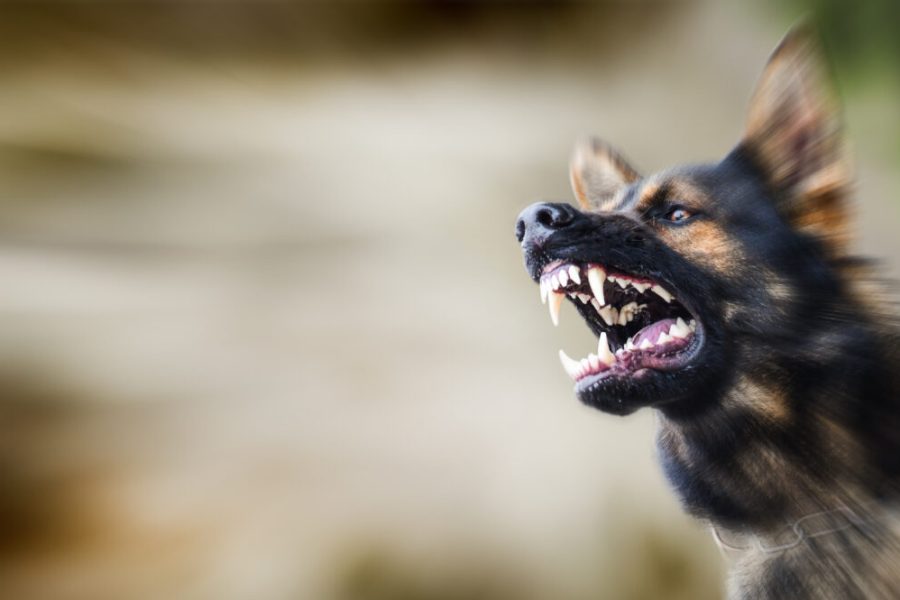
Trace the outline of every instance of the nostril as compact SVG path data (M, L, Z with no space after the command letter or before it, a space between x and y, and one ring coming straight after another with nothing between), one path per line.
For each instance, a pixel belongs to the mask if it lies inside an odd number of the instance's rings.
M516 229L515 233L517 241L522 242L524 238L525 234L526 225L523 219L519 219L516 224Z
M550 208L543 208L537 212L536 217L536 221L542 225L550 228L554 227L555 222L555 218L553 212Z

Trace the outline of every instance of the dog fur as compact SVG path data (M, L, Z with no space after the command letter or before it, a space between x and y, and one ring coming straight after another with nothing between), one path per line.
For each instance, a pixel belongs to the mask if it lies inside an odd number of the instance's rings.
M702 347L686 366L670 371L649 369L575 388L582 402L617 415L651 406L659 413L658 452L664 472L688 512L711 523L719 537L730 548L730 599L900 598L900 521L895 510L900 478L900 338L892 297L874 275L874 265L853 255L849 206L851 178L842 142L840 116L819 47L807 27L792 30L773 53L753 95L743 139L720 163L680 167L643 177L607 144L591 138L579 144L571 161L571 181L580 209L564 204L543 204L524 211L516 227L530 275L537 281L551 261L607 265L663 283L685 302L704 329ZM597 335L604 329L595 316L587 322ZM591 310L574 302L584 316Z

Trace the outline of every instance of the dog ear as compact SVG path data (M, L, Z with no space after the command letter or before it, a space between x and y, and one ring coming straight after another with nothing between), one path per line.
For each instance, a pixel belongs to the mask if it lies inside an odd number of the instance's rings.
M851 182L850 171L842 146L840 115L821 50L808 24L804 24L790 31L772 54L752 98L745 134L741 144L762 171L775 195L779 209L795 229L821 237L839 249L848 239L847 198Z
M591 137L580 140L576 145L570 161L570 180L574 194L580 205L587 210L594 210L605 208L605 203L612 199L617 191L624 186L638 179L639 175L618 152L601 140Z

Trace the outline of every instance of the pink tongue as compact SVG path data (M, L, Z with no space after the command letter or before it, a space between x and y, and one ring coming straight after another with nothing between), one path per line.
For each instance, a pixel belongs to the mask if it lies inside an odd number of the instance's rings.
M667 333L676 320L668 318L653 323L641 329L633 338L633 344L638 347L642 341L647 340L655 344L659 337L663 333Z

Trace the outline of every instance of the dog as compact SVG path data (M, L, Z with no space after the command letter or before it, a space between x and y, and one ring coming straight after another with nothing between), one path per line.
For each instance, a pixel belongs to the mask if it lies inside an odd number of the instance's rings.
M707 522L729 561L728 596L733 599L900 598L900 514L896 510L900 477L900 334L890 289L875 276L875 264L852 254L850 209L852 178L842 139L839 109L819 43L807 24L791 29L770 57L752 97L742 140L718 163L677 167L643 177L611 146L590 137L577 145L570 164L571 183L580 208L564 203L534 203L520 214L515 227L530 277L537 283L555 325L562 301L569 299L598 339L598 350L579 361L559 352L581 402L616 416L651 407L658 415L657 451L663 471L687 512Z

